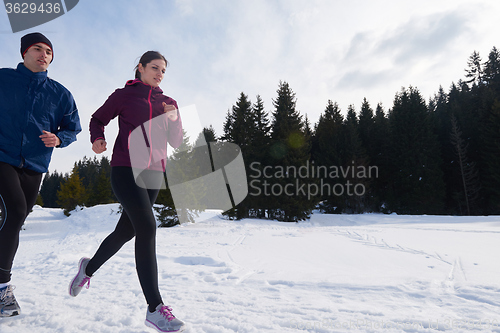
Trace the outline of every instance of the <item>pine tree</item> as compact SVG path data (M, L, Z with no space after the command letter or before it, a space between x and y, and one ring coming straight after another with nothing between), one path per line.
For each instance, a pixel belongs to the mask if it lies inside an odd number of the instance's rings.
M247 95L246 96L242 91L239 98L236 103L232 108L232 112L228 112L224 126L224 133L221 138L221 140L237 144L244 150L249 143L250 133L249 135L250 125L253 121L251 111L252 105Z
M205 127L203 130L203 134L206 143L212 142L216 142L217 140L217 136L215 131L212 125L208 126L210 127Z
M153 207L157 214L157 219L159 223L158 227L172 227L180 224L177 211L176 211L172 195L168 187L159 191L156 201L156 203Z
M186 132L184 130L183 135L183 141L179 147L175 149L167 161L166 184L166 189L160 190L154 209L158 214L157 216L160 223L160 227L169 227L188 222L194 222L200 211L204 209L202 203L206 196L207 189L195 187L191 181L202 176L199 171L201 163L196 161L193 150L195 145L191 144ZM200 146L196 148L202 150L206 146L201 143L200 138L205 136L205 130L199 136L198 141ZM171 190L175 186L181 186L181 190L175 191L175 197L173 197ZM213 170L205 170L206 175ZM208 164L205 160L204 164Z
M192 148L183 148L185 156L182 155L178 157L186 160L191 159L193 160L193 164L197 166L197 171L200 176L209 174L214 171L212 159L209 148L210 143L217 143L217 137L215 132L212 126L206 127L198 135Z
M350 164L352 160L362 158L360 157L365 157L365 152L363 148L359 133L359 125L357 115L355 109L353 105L349 105L346 118L344 123L345 129L344 134L345 148L344 161L343 159L344 164Z
M265 213L268 208L268 198L263 197L261 185L264 179L257 179L263 167L269 164L268 159L269 135L270 127L268 118L263 105L262 99L258 95L256 103L252 105L246 94L242 93L236 103L232 108L232 112L228 114L224 127L224 134L221 139L237 144L241 149L247 176L247 183L252 188L246 198L234 208L224 213L228 218L239 219L251 216L260 218L265 217Z
M248 171L250 156L251 156L253 136L255 136L255 129L254 131L255 121L251 102L248 98L242 91L239 98L236 103L232 108L232 112L228 113L224 126L224 133L220 139L224 141L233 143L240 146L246 168ZM246 198L235 207L224 213L228 218L238 219L238 220L249 216L249 212L252 198L247 196Z
M96 196L97 191L96 187L98 183L99 175L100 164L95 155L93 159L84 156L83 160L77 162L76 165L78 170L79 176L82 181L82 184L88 194L85 204L85 206L90 207L100 203Z
M323 114L321 114L315 129L315 145L313 158L318 164L326 166L340 166L342 162L342 157L345 150L342 140L344 119L338 104L329 100L326 108Z
M487 85L488 83L489 88L494 91L495 94L500 94L500 53L496 47L493 47L489 54L488 59L484 65L484 78Z
M41 193L39 193L36 200L35 204L42 207L44 206L43 199L41 195L39 194Z
M395 96L394 105L389 117L391 134L391 154L393 179L391 185L390 209L399 213L408 214L434 214L442 212L444 192L444 185L437 139L433 130L433 125L425 102L417 89L412 87L403 90Z
M458 159L457 162L460 173L461 184L462 186L462 191L456 193L455 197L459 203L461 209L461 202L465 202L466 215L471 215L471 211L474 207L475 202L478 198L480 188L477 170L474 163L468 160L467 151L467 146L464 141L456 118L452 114L451 123L451 129L450 140Z
M57 202L64 211L65 215L69 216L71 211L75 209L78 206L83 206L87 199L87 195L81 179L78 172L78 168L75 162L75 166L72 171L72 172L62 184L60 189L57 193L58 200Z
M500 130L500 96L493 106L488 121L484 126L482 135L484 144L482 148L483 174L482 180L485 191L486 213L489 214L500 214Z
M265 147L269 144L270 130L271 130L270 121L267 113L264 108L264 104L260 95L256 95L256 101L252 107L253 119L254 122L252 140L254 147Z
M270 180L271 185L270 190L271 209L269 211L269 217L277 220L294 222L309 218L314 204L307 193L299 192L301 184L308 181L308 179L301 179L293 170L297 171L302 166L307 166L310 156L310 144L306 142L305 125L300 114L296 109L296 99L295 94L287 82L280 82L277 92L279 96L272 102L275 108L273 115L271 141L271 156L274 161L273 164L275 170L283 170L288 169L293 171L280 173L276 172ZM294 191L290 190L293 187Z
M468 68L466 68L466 78L468 79L466 82L473 85L479 85L483 83L483 77L482 60L478 52L474 51L467 62Z
M445 206L446 212L453 212L454 214L458 214L458 212L453 210L456 208L456 200L453 194L460 190L460 187L457 187L458 170L456 168L456 156L450 139L451 125L450 119L452 112L458 112L456 106L458 106L457 101L460 97L460 93L457 86L453 84L450 99L455 106L453 111L451 105L448 101L448 96L441 85L438 91L431 100L429 107L429 112L433 113L436 124L441 157L443 161L442 167L443 173L443 180L445 183Z
M110 203L117 202L117 200L114 195L111 185L111 181L110 177L111 173L111 169L110 162L108 158L104 156L99 163L98 178L93 191L94 192L89 192L93 189L86 189L87 193L91 193L94 199L95 204L106 204Z
M376 148L374 145L373 136L373 130L375 121L374 118L374 112L366 98L364 98L359 116L359 137L364 148L369 157L372 158L373 155Z
M43 207L52 208L57 208L61 207L57 203L57 193L60 188L61 183L64 181L64 176L56 171L52 172L54 173L47 172L43 179L42 184L40 190L40 195L44 204Z
M248 183L250 187L248 197L244 200L248 206L248 217L264 218L267 212L270 207L268 198L261 193L259 196L256 190L266 179L258 175L262 175L263 167L270 165L269 155L270 139L270 129L271 131L270 121L267 112L265 111L263 102L260 96L257 94L256 101L252 106L251 115L252 122L249 129L250 139L249 149L244 150L244 158L247 174Z
M350 104L344 126L345 156L342 165L345 170L351 170L351 172L346 173L347 177L343 177L345 189L343 195L344 207L344 211L350 213L361 213L367 209L368 204L367 199L370 195L370 178L365 178L368 174L367 172L363 173L362 170L368 170L369 166L369 159L362 144L359 133L359 125L357 115L354 106ZM353 178L353 170L362 172L354 172Z
M376 108L372 132L372 145L373 149L370 158L370 167L375 168L375 173L371 175L373 180L372 205L375 211L386 212L387 204L388 183L389 184L392 176L390 171L391 167L391 163L389 146L390 142L389 132L389 121L381 104L379 103Z
M483 135L487 130L491 109L494 103L495 99L494 93L490 90L487 83L484 79L484 74L482 84L475 84L471 87L460 80L457 85L453 84L448 95L448 104L450 116L453 115L457 118L457 124L463 134L464 143L468 146L468 157L471 162L475 163L480 174L481 181L486 181L487 176L485 175L488 171L487 163L484 159L484 148L488 143L485 135ZM455 181L448 184L448 201L453 203L452 209L452 213L456 213L457 202L456 193L460 193L462 189L456 179L461 179L456 168L452 172ZM478 211L487 212L489 203L488 199L482 200L478 203ZM480 197L489 198L487 184L483 184ZM451 120L448 120L448 128L450 133ZM455 161L456 157L453 155L451 161ZM447 151L453 152L453 148Z
M318 122L315 126L314 135L312 141L312 163L318 171L323 170L330 170L331 167L338 167L342 166L345 148L343 140L344 134L344 120L338 104L329 100L325 110L320 116ZM318 176L322 192L320 208L323 212L330 213L338 213L342 212L344 203L340 197L334 194L334 187L341 183L337 177L331 177L323 173Z

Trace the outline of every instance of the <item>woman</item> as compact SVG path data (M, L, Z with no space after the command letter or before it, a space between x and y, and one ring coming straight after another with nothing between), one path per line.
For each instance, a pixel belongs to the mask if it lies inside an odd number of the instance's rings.
M92 275L127 242L135 236L135 254L136 268L141 286L148 305L145 324L162 332L177 332L184 328L184 323L173 316L170 308L164 305L158 287L158 275L155 248L156 223L152 208L159 191L138 186L137 171L132 168L135 164L131 161L129 149L130 145L129 138L133 130L147 123L151 124L153 118L164 117L164 142L150 142L148 147L161 146L166 150L166 142L176 149L182 142L182 126L176 101L164 95L159 87L162 80L168 63L162 55L155 51L148 51L141 58L136 68L135 80L128 81L124 88L117 89L93 115L90 124L92 148L98 155L107 149L103 128L114 118L118 116L119 122L119 131L115 144L111 161L111 182L113 190L123 208L123 212L114 231L104 240L92 258L81 258L79 265L79 271L70 284L69 292L71 296L76 297L87 283L88 289ZM163 170L156 165L143 172L139 177L147 177L146 183L156 178L159 183L163 180Z

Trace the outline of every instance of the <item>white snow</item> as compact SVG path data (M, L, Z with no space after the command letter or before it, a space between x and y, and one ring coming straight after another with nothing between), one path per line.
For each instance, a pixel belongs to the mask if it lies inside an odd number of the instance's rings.
M500 261L498 257L500 245L500 217L401 216L372 214L356 215L323 215L315 212L310 221L298 223L285 223L263 220L230 221L223 219L215 212L207 212L199 222L171 228L158 228L157 243L160 289L165 302L173 307L174 315L187 323L186 332L224 333L231 332L500 332ZM82 256L93 256L101 241L116 227L118 204L111 204L82 209L65 218L62 210L35 207L25 224L14 266L12 283L17 286L15 295L22 308L22 315L10 318L0 318L0 333L91 332L155 332L144 325L146 305L135 271L133 240L128 243L93 276L90 287L75 298L69 297L67 289Z

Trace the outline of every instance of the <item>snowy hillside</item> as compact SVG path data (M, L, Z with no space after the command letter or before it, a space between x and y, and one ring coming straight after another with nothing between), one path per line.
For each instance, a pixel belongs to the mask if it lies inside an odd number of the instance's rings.
M160 287L164 300L173 307L175 315L187 324L186 332L376 332L500 332L500 217L454 217L375 215L313 215L310 221L299 223L283 223L271 221L247 220L237 222L224 220L214 213L198 223L158 230L157 241ZM22 232L20 248L16 258L12 283L17 286L15 293L23 311L20 316L0 319L0 333L155 332L144 325L146 306L135 271L133 240L95 274L89 288L74 299L68 295L67 288L81 257L93 255L101 241L116 226L118 204L99 206L78 211L67 219L60 210L35 207Z

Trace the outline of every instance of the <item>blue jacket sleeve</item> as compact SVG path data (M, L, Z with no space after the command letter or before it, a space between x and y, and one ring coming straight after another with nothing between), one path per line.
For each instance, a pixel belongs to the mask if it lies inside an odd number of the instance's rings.
M60 147L59 145L58 148L62 148L66 147L76 140L77 134L81 132L82 128L81 127L80 120L77 107L73 98L70 93L64 112L64 115L59 125L59 128L56 134L61 141Z

